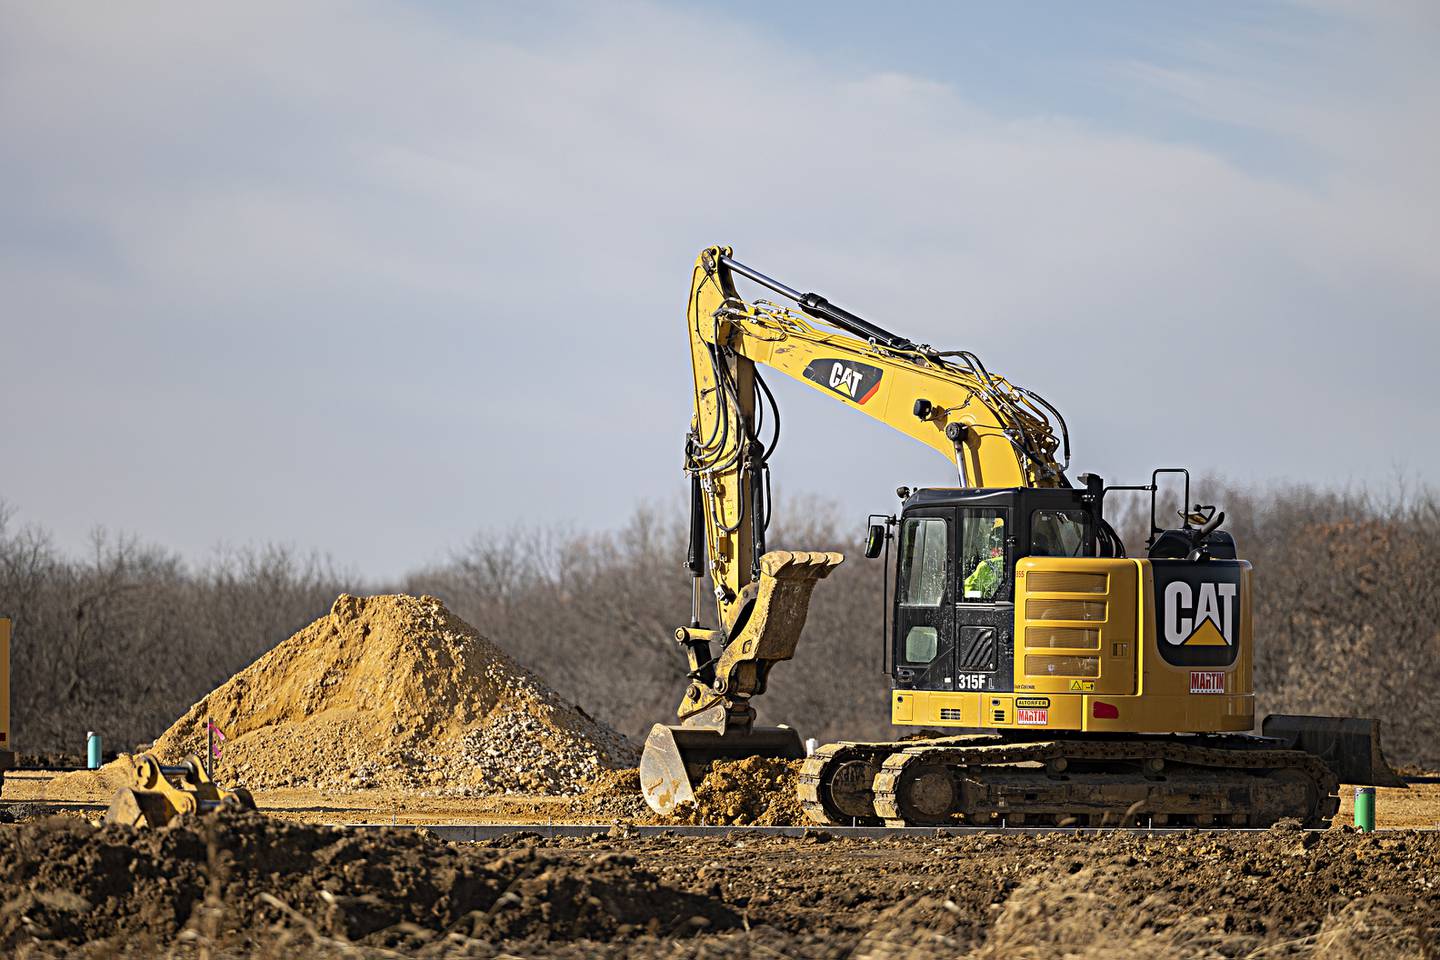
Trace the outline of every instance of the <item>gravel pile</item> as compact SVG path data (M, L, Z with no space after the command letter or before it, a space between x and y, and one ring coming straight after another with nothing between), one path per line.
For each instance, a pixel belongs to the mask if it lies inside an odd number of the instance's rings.
M295 787L349 790L376 788L420 789L431 795L489 795L503 793L579 794L598 773L636 764L636 752L624 737L565 700L430 596L339 596L328 616L317 620L207 695L155 742L154 751L167 761L205 752L207 721L213 721L226 735L217 777L256 789Z

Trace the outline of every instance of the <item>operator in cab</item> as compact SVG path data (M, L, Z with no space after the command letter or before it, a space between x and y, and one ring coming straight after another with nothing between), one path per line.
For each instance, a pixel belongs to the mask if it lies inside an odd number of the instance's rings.
M972 600L990 600L996 596L1004 582L1005 566L1004 548L1005 540L1004 517L996 517L988 538L988 556L962 556L962 569L966 571L963 584L964 598Z

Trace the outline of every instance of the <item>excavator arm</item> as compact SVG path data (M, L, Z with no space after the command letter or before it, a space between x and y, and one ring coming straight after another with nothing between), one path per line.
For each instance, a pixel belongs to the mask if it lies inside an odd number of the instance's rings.
M687 318L694 377L694 413L687 443L686 466L703 507L693 518L692 533L703 533L709 571L702 568L697 535L692 542L690 562L693 575L712 574L722 624L733 627L746 584L758 580L768 508L768 458L778 440L778 409L769 425L762 424L765 401L775 408L756 367L770 367L935 449L956 466L960 485L972 487L1069 486L1056 455L1065 437L1060 415L1039 396L989 372L972 352L943 353L892 334L812 294L802 294L734 260L728 247L712 247L702 251L694 267ZM736 291L734 277L743 275L794 302L794 308L765 300L745 301Z
M955 465L961 486L1069 486L1056 450L1069 447L1060 415L1039 396L989 372L972 352L941 352L898 336L812 293L801 293L735 260L728 246L703 249L694 266L686 316L694 378L694 409L684 457L693 495L688 565L695 584L690 625L675 632L688 658L690 681L678 710L679 727L656 724L647 740L641 768L642 787L651 806L664 814L691 797L692 786L716 758L757 755L800 756L800 739L790 728L755 728L751 698L763 693L771 666L792 657L807 615L810 592L844 559L839 553L767 551L765 540L770 511L768 460L779 440L779 412L757 367L773 368L935 449ZM699 584L707 575L713 588L717 627L702 628ZM736 276L745 278L789 301L745 300L735 287Z

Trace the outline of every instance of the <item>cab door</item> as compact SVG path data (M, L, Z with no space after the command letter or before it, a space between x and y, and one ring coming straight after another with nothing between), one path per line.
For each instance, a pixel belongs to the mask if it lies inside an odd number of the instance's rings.
M898 687L927 690L955 690L954 652L955 642L954 560L956 548L954 507L930 507L905 514L899 526L893 641L894 680Z
M991 506L965 506L958 508L954 528L957 594L954 606L955 640L953 651L955 689L991 692L1013 691L1014 622L1013 577L1016 549L1010 508Z

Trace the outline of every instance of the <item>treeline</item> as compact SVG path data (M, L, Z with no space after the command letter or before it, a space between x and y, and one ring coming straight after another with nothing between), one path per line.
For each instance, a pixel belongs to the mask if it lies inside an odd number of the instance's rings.
M197 566L132 538L99 534L85 556L64 555L43 532L0 513L0 610L16 619L12 693L14 740L23 751L78 750L85 730L98 729L117 747L151 739L207 691L327 609L340 591L433 593L566 696L628 735L640 737L652 722L670 718L685 682L683 657L670 636L689 617L691 584L680 564L684 554L683 510L639 509L622 528L598 535L539 527L478 534L442 565L417 572L397 584L355 583L318 558L276 547L230 552ZM1255 566L1256 685L1260 711L1366 715L1385 719L1387 751L1392 760L1440 768L1440 722L1428 698L1440 682L1440 508L1431 494L1386 499L1306 487L1258 490L1209 483L1196 487L1207 501L1220 503L1242 552ZM801 499L782 504L771 546L844 551L848 561L815 591L809 622L795 661L776 666L768 694L758 703L764 720L786 722L821 740L888 735L888 695L880 653L883 570L859 554L860 532L825 503ZM1123 527L1132 554L1143 548L1144 524L1133 510Z
M189 565L176 554L127 536L96 531L85 554L73 557L57 550L46 532L33 526L16 528L12 512L0 504L0 614L13 618L11 697L12 737L17 749L24 753L82 752L86 730L101 731L108 748L128 749L159 734L201 696L324 611L346 584L322 561L278 546L219 553L202 565Z

